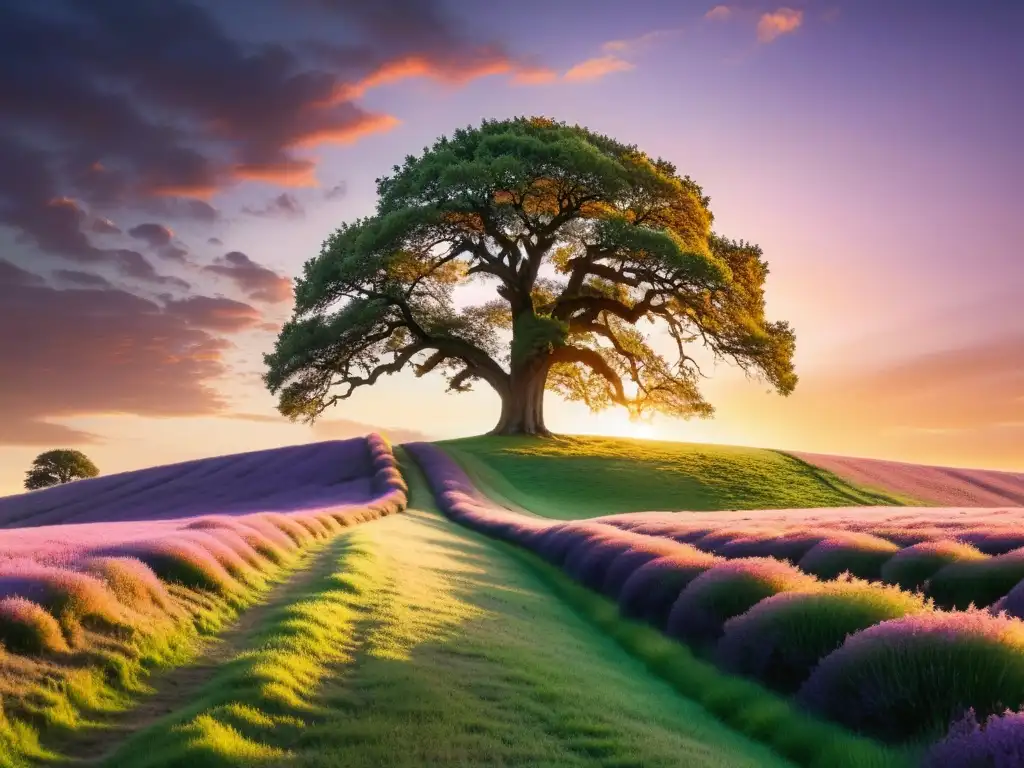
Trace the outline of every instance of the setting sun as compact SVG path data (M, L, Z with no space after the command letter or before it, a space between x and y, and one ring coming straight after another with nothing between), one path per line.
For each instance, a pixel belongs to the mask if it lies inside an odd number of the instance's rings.
M614 410L593 414L586 412L578 418L558 423L556 431L563 431L567 433L585 435L600 435L604 436L654 440L664 438L656 424L648 419L633 420L625 413L620 410Z

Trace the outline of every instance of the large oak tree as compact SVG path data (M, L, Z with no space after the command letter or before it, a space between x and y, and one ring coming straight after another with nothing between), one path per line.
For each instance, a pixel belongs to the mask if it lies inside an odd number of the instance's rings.
M464 391L477 381L486 382L501 398L498 434L546 434L542 396L546 388L598 410L617 404L636 414L658 411L677 417L709 416L713 409L698 390L702 372L693 357L698 346L770 383L779 393L790 394L798 380L793 369L794 335L788 324L765 319L763 287L768 270L759 246L714 234L708 198L694 181L678 174L673 164L586 129L541 118L517 118L459 130L377 180L377 213L342 226L328 238L296 283L294 316L281 331L273 353L266 355L265 384L279 396L279 411L294 419L314 420L329 406L411 365L418 376L435 370L446 376L450 390ZM495 299L476 306L457 301L456 288L474 280L495 286Z

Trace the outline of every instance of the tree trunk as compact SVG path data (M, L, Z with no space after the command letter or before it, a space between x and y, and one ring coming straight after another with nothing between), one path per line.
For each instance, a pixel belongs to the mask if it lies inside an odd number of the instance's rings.
M501 414L497 426L489 433L495 435L534 435L547 436L551 434L545 426L543 411L543 398L548 370L548 363L542 357L512 369L509 392L502 396Z

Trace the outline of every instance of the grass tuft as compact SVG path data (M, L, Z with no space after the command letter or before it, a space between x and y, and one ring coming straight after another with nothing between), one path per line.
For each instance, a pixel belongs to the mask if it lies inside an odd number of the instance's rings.
M68 652L69 648L57 620L40 605L21 597L7 597L0 600L0 643L7 652L26 655L36 655Z
M87 572L103 580L121 604L138 611L149 612L154 610L165 613L173 611L172 601L164 585L151 568L137 558L127 557L97 557L87 560L84 567Z
M235 594L240 591L240 586L218 559L199 543L183 537L176 536L124 545L112 549L109 554L135 557L151 568L163 582L177 584L186 588L212 592L223 595Z

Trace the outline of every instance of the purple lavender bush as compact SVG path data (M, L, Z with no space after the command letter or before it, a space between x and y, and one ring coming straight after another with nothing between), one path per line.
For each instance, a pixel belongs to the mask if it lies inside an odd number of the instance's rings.
M978 610L952 612L926 612L885 621L850 636L842 646L822 660L799 691L797 699L810 710L860 732L892 743L939 736L953 719L972 707L982 718L1024 705L1024 622Z
M878 578L882 566L899 551L899 547L890 541L865 533L844 532L821 541L807 552L798 562L800 569L824 579L833 579L845 572L861 578L872 579Z
M54 617L41 606L25 598L16 596L0 598L0 641L7 652L25 655L36 655L46 653L61 653L69 650L60 625Z
M953 723L946 737L931 748L922 762L922 768L1019 768L1024 765L1024 713L1007 710L1003 715L990 715L983 725L978 722L976 713L972 707L958 720Z
M936 572L949 563L963 561L984 560L988 557L971 545L950 539L923 541L903 548L883 564L880 573L881 580L909 589L921 589Z
M724 550L733 542L750 538L752 536L757 536L759 532L751 529L722 527L708 533L692 541L693 545L699 549L719 555L725 555Z
M637 569L658 558L686 552L686 546L672 540L662 539L654 537L644 537L644 541L635 541L613 559L607 566L603 581L600 586L601 592L614 599L618 599L624 585Z
M991 606L990 612L995 613L999 613L1004 612L1016 618L1024 618L1024 581L1021 581L1003 597Z
M770 557L796 563L814 547L824 540L835 535L836 531L817 529L808 530L786 531L772 535L767 533L733 540L722 547L721 555L729 558L746 557Z
M762 600L780 592L813 588L817 581L789 563L769 558L749 558L722 562L695 578L680 594L669 614L666 629L669 635L698 648L713 644L719 639L726 621L745 612Z
M939 605L945 608L965 609L972 604L978 607L990 606L1009 593L1024 577L1024 547L1003 554L982 559L965 559L948 564L937 571L926 583L925 591Z
M895 587L854 579L842 579L818 585L810 591L785 592L764 599L746 612L727 621L716 651L717 662L728 671L753 678L776 690L786 693L795 692L821 660L843 644L848 635L883 621L910 614L921 613L930 609L921 596L902 591Z
M1024 547L1024 532L1019 527L1003 525L991 525L987 526L978 526L960 531L957 535L958 539L973 545L983 553L991 555L1001 555L1020 548Z
M666 627L671 609L681 593L694 579L723 560L716 556L699 550L689 545L680 544L684 549L675 554L658 558L640 567L627 579L619 593L618 603L620 611L624 616L648 622L662 630Z

